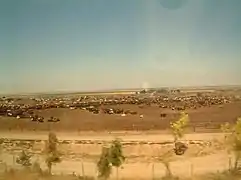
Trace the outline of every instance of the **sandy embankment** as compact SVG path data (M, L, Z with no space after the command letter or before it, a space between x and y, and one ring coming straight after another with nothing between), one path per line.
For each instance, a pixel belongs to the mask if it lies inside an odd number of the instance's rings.
M193 174L200 174L210 172L214 172L218 170L222 170L228 167L228 159L227 155L225 151L220 151L215 154L210 155L202 157L179 158L179 159L171 163L171 167L174 173L181 176L190 176L192 172L191 171L191 165L193 168ZM124 142L128 142L132 141L137 142L161 142L172 141L173 139L171 135L164 134L150 133L133 133L129 132L125 134L125 133L116 132L111 134L105 133L84 133L80 134L72 133L66 133L60 132L56 134L60 140L73 140L106 141L110 141L117 137L121 138ZM152 177L153 167L155 176L159 176L164 175L165 171L164 166L160 163L136 162L132 163L125 163L119 172L120 177L130 178L147 179ZM78 174L82 174L82 164L80 160L67 159L53 167L53 173L70 173L75 172ZM0 132L0 137L5 138L29 140L33 139L40 140L45 140L48 136L48 132L30 133L4 132ZM204 134L186 134L184 140L201 140L206 141L214 139L219 139L223 138L223 134L219 133L208 133ZM89 175L92 176L96 175L96 163L93 161L87 161L83 160L84 168L85 175ZM8 154L4 154L4 160L8 165L13 165L12 155ZM39 157L42 167L45 168L43 157Z

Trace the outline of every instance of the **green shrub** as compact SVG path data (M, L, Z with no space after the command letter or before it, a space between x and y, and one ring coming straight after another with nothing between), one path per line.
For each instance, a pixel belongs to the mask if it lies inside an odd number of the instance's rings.
M116 169L116 176L117 180L119 178L118 175L118 170L120 166L124 163L125 159L124 155L123 154L123 150L122 146L121 141L120 139L117 139L113 141L112 142L110 149L109 156L109 160L112 166L114 166Z
M100 158L98 162L97 161L98 174L99 172L98 176L99 178L108 179L111 173L112 169L111 164L109 160L109 155L110 149L107 147L103 147L102 150Z
M52 167L53 164L61 162L60 155L60 154L57 148L58 142L58 141L57 137L55 133L50 132L48 138L48 142L47 140L45 149L46 157L45 162L48 168L49 175L50 173L51 175Z
M188 125L189 121L189 115L183 112L182 111L181 116L177 121L173 122L170 123L170 126L174 139L175 142L181 138L182 138L184 134L184 130L187 125Z
M233 126L232 126L228 123L225 124L221 126L221 130L225 133L225 139L227 147L227 149L228 153L229 153L233 152L235 156L234 163L230 170L238 171L240 167L239 164L240 159L241 161L241 118L238 118L235 125Z

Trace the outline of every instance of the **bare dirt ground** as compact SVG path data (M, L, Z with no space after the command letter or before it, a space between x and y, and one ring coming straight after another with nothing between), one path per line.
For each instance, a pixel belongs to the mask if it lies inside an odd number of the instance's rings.
M154 171L154 177L162 177L165 173L165 169L164 167L157 158L162 154L173 148L172 137L171 135L158 134L154 132L134 134L130 133L125 134L120 132L111 134L103 133L101 134L92 132L87 135L82 134L78 135L73 133L58 133L57 135L61 143L60 143L59 148L63 154L62 162L53 167L53 173L58 174L70 174L74 172L81 175L83 174L82 165L84 166L84 175L92 176L96 176L96 163L101 151L101 147L105 144L117 137L122 139L124 153L127 158L127 160L119 172L121 178L151 179ZM210 172L221 171L228 168L228 157L222 142L223 134L215 133L207 133L203 134L187 134L184 139L189 143L189 148L184 156L175 156L170 164L174 174L184 177L190 176L192 174L196 174L196 175ZM18 167L15 162L13 156L15 157L23 148L34 155L33 160L38 160L44 170L46 167L43 155L41 155L44 145L43 141L36 141L47 139L47 133L43 132L39 134L27 133L4 133L0 133L0 136L4 138L11 138L12 142L9 140L3 143L4 149L1 159L10 166ZM35 140L35 142L30 144L31 140ZM114 178L115 174L114 172L112 176Z
M149 107L140 108L136 105L115 105L124 109L128 109L139 112L137 115L128 115L124 117L118 115L98 114L94 114L78 109L70 110L72 109L60 109L62 108L54 109L39 110L35 113L47 118L53 116L59 118L61 122L55 123L49 123L47 122L43 123L31 122L30 119L18 119L10 117L0 117L0 131L18 130L25 131L47 131L51 130L60 131L106 131L136 131L159 130L164 130L168 128L171 120L175 120L179 117L178 112L166 109L162 109L157 106L153 105ZM217 106L205 107L194 110L187 110L188 114L189 113L191 124L199 124L205 122L219 123L230 122L234 122L237 117L241 116L241 102L235 102L230 104L226 104L222 106ZM215 130L213 129L195 128L197 132L212 132ZM160 117L160 113L167 113L167 118L162 118ZM143 114L143 118L138 117L141 114Z

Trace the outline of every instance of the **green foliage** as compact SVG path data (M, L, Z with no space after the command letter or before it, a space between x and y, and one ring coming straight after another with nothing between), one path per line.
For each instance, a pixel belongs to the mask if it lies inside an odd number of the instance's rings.
M175 145L177 145L176 143L179 139L183 137L184 133L184 129L185 129L189 122L189 117L187 113L182 112L180 117L177 121L173 122L170 123L170 127L174 138ZM170 164L171 160L173 156L173 151L168 151L160 156L159 159L164 166L165 166L166 170L166 176L163 178L168 179L174 179L177 177L174 177L171 171ZM177 150L175 146L174 150ZM179 148L178 150L180 150Z
M228 146L227 150L228 150L229 153L230 151L234 152L235 158L233 169L236 170L239 168L239 164L238 164L241 158L241 118L238 118L235 125L233 126L232 126L228 123L225 124L221 126L221 130L225 133L226 133L225 137L226 143Z
M98 177L101 178L108 179L111 173L112 169L111 164L109 160L110 154L109 155L110 151L110 149L108 147L104 147L103 146L102 151L99 161L97 162L97 166L99 174Z
M183 112L182 111L181 116L178 121L172 122L170 123L170 127L172 131L173 137L174 135L174 140L176 141L181 138L183 137L184 133L184 128L188 125L189 121L189 117L188 114L187 114Z
M125 160L123 153L121 141L118 139L117 139L113 141L110 147L103 147L102 149L102 153L99 160L97 164L98 171L99 173L99 177L106 179L109 178L110 175L112 170L112 166L116 167L117 171L117 180L118 178L118 168L122 165Z
M48 141L46 142L45 153L46 153L46 157L45 161L48 168L50 175L51 173L52 166L54 163L58 163L61 162L60 155L59 151L57 149L58 141L57 137L55 133L50 132L48 137Z
M109 158L110 162L112 165L113 166L118 168L119 167L120 167L125 160L125 158L123 154L122 145L120 140L118 139L117 139L113 141L110 148Z
M21 153L19 156L16 160L16 163L23 165L21 166L30 167L32 165L30 161L31 157L31 156L27 154L23 149Z

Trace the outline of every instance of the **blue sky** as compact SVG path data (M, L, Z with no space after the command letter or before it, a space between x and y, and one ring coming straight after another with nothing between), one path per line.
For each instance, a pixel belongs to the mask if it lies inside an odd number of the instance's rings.
M241 0L120 0L20 0L0 0L0 92L5 93L32 92L61 91L78 91L126 88L137 88L145 84L150 87L163 86L187 86L208 85L241 84Z

